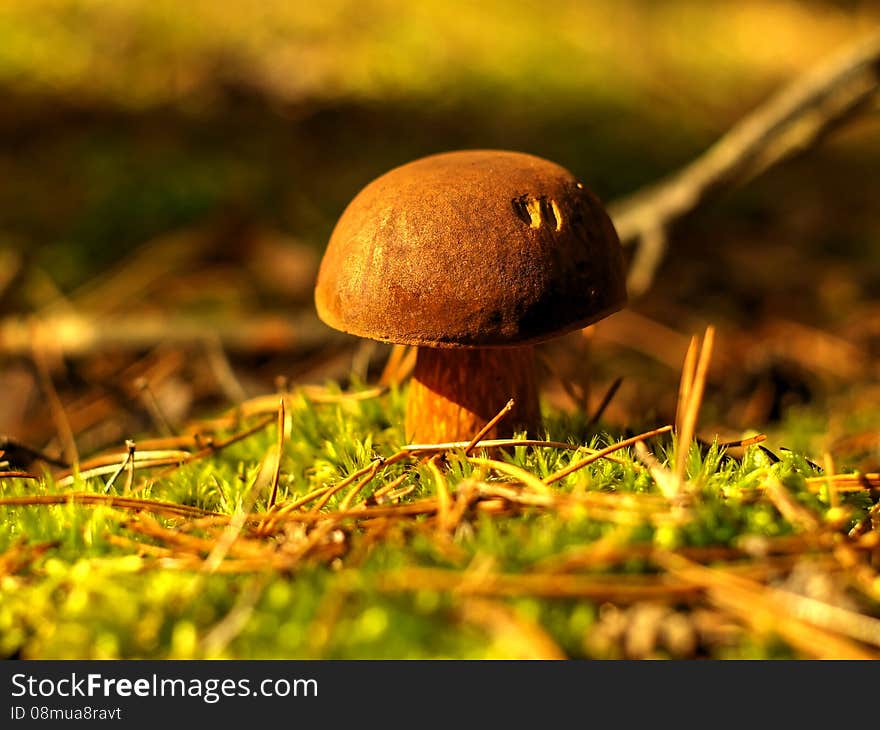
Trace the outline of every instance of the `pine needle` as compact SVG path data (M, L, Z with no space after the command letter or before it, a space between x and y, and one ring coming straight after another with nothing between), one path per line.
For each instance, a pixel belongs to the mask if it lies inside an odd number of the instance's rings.
M675 474L680 484L684 484L686 480L686 466L689 449L694 436L714 341L715 328L710 325L706 329L695 364L696 339L692 339L685 361L681 382L679 404L677 411L676 453Z
M578 470L620 449L632 446L636 443L670 431L672 430L672 426L668 425L655 429L651 430L609 446L594 453L582 460L570 465L543 479L543 484L548 485L554 483L564 478Z
M515 401L512 397L499 412L482 427L479 431L467 445L464 450L465 455L468 455L487 433L488 433L511 411L515 404Z
M285 405L284 398L280 397L278 405L277 424L276 459L271 484L271 495L268 504L269 508L273 507L276 501L278 485L280 473L281 457L283 452L285 433Z

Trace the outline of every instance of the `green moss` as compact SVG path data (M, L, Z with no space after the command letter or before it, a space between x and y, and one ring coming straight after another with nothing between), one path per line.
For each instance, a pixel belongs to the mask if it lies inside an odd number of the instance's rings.
M435 567L458 571L474 561L492 559L495 570L513 574L533 572L542 562L615 533L620 528L583 510L564 515L538 508L507 517L475 512L454 535L458 555L450 556L419 531L398 530L392 538L369 545L357 530L350 537L350 554L361 558L341 573L330 565L309 565L291 574L268 571L236 575L208 575L166 568L113 538L139 538L127 529L125 515L109 507L70 505L0 507L0 550L48 544L52 546L0 581L0 650L4 656L47 657L502 657L517 649L461 616L461 596L430 590L390 593L378 590L377 576L409 567ZM700 487L689 522L676 526L634 525L624 539L671 549L687 546L730 545L745 535L780 536L795 530L768 501L754 499L755 489L767 472L777 476L798 502L821 518L828 500L808 489L806 479L817 472L802 456L788 451L775 465L755 446L734 460L715 445L705 451L694 444L688 452L688 475ZM281 465L280 495L293 500L323 485L335 484L381 455L389 456L401 447L400 430L387 425L402 418L402 393L393 393L380 399L319 406L302 399L289 412L290 427ZM276 438L271 427L211 457L149 481L139 495L229 513L239 508L265 454ZM597 620L598 605L588 600L523 598L501 599L519 617L543 628L570 656L591 656L587 638ZM655 495L658 487L627 451L619 451L620 463L602 459L554 485L560 492L584 490ZM542 478L582 457L562 449L516 447L502 457ZM407 500L433 495L436 483L427 466L402 461L380 472L365 494L402 475L416 487ZM718 647L718 656L789 656L793 650L743 632L743 645ZM473 476L473 465L454 453L448 457L447 483L454 494L460 482ZM214 639L218 624L245 604L243 625L219 643ZM1 484L4 497L34 494L34 483L12 480ZM625 575L656 569L638 558L611 569ZM856 519L865 514L871 500L862 495L845 498ZM673 443L659 440L652 446L659 459L674 454ZM76 490L104 492L102 478L74 484ZM616 440L615 434L590 437L593 447ZM176 528L182 519L161 519L166 528ZM259 495L255 509L266 509L267 495ZM59 491L49 480L45 492ZM344 491L326 507L336 506Z

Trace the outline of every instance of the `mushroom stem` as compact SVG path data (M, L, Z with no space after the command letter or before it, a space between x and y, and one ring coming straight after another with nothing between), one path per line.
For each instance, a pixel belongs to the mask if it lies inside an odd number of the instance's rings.
M515 402L511 412L483 437L488 438L506 437L523 430L534 433L541 422L534 350L529 346L506 348L419 348L409 392L405 426L407 439L419 443L435 443L470 440L512 397Z

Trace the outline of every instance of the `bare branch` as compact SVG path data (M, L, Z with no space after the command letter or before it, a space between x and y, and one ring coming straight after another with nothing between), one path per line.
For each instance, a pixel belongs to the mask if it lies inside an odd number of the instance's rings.
M814 145L825 133L868 105L880 86L880 33L863 39L797 78L765 103L739 122L701 156L669 176L611 205L610 211L622 243L626 245L641 243L630 271L629 286L631 294L638 295L648 288L664 253L667 229L676 221L692 211L707 198L723 189L742 184L783 160Z

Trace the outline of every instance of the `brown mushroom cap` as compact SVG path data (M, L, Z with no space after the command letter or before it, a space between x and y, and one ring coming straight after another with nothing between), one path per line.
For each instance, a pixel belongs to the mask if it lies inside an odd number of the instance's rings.
M488 347L521 345L536 342L588 325L621 308L626 300L624 269L620 244L612 223L598 200L567 170L547 160L527 154L490 150L471 150L432 155L395 168L367 185L350 203L335 226L320 268L315 294L318 316L331 327L359 336L387 342L434 347Z

